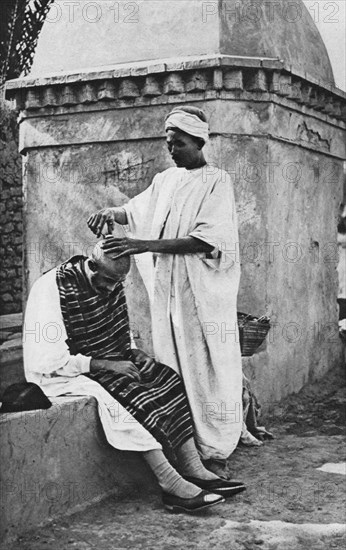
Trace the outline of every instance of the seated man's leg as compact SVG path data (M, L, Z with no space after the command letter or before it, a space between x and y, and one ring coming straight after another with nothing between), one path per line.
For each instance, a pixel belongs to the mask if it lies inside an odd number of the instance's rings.
M151 446L146 448L144 456L153 470L164 492L182 499L193 499L202 493L198 488L212 492L215 486L215 492L225 496L230 496L245 488L241 482L226 482L204 468L197 451L193 437L193 429L191 416L181 379L173 370L164 365L156 363L148 369L141 369L141 377L139 381L107 371L93 375L93 382L100 385L103 390L107 389L108 396L122 402L131 416L142 424L143 428L151 433L154 441L159 441L170 457L172 452L176 456L182 476L192 478L187 481L182 478L170 464L161 450Z
M185 479L201 488L221 495L225 497L230 497L245 490L243 482L237 480L220 478L218 475L205 468L201 460L193 438L190 438L181 445L176 451L178 462L179 471L181 472Z
M192 483L183 479L168 461L162 451L158 450L153 450L142 453L145 459L154 473L163 492L163 501L167 509L174 511L181 511L194 512L219 503L224 502L224 497L220 494L213 493L207 490L204 490Z
M171 465L161 450L151 450L143 453L143 456L155 475L162 490L167 493L186 499L197 497L196 496L201 493L201 489L189 482L179 475L179 474Z

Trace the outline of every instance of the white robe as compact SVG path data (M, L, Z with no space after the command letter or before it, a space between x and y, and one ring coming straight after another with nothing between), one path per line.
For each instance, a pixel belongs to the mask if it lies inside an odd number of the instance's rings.
M47 396L52 398L63 395L90 396L95 397L98 403L98 410L107 440L114 447L121 450L140 451L145 451L162 448L150 433L119 403L98 383L82 375L90 370L90 357L70 354L66 343L67 335L61 311L59 293L56 281L56 270L53 269L41 277L33 284L27 303L23 331L24 370L27 381L38 384Z
M157 360L172 367L183 378L194 422L197 442L202 458L224 459L232 453L239 440L242 424L242 371L236 309L240 272L237 223L232 183L230 177L226 172L207 165L199 169L171 168L157 175L150 186L142 193L129 201L124 207L126 211L131 235L141 239L172 239L192 236L214 246L214 259L207 259L205 253L177 255L157 253L155 261L151 252L136 257L138 267L148 291L151 307L154 352Z

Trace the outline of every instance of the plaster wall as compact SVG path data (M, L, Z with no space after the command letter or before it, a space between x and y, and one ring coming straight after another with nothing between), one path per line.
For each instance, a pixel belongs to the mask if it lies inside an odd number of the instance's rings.
M327 51L316 26L313 21L310 13L303 2L298 1L290 2L286 0L258 0L254 1L242 0L220 0L220 53L239 55L269 57L290 60L291 65L334 85L334 78ZM214 15L206 15L206 28L212 22ZM208 10L206 2L203 10Z
M238 309L258 315L267 314L272 317L273 329L262 351L244 362L245 367L263 401L268 404L298 390L310 379L316 379L341 361L341 347L337 333L336 218L342 191L342 172L343 136L337 128L313 117L307 117L269 102L249 102L216 100L195 103L206 111L211 121L211 140L207 147L207 156L210 162L230 171L234 184L239 218L240 242L230 253L243 265ZM132 107L126 109L71 113L63 116L28 118L22 123L22 147L27 147L25 182L27 201L26 223L27 279L29 287L40 274L73 254L89 252L96 241L86 226L87 215L106 205L120 205L146 188L156 173L172 165L166 148L162 122L166 113L172 108L171 104L140 108ZM150 317L146 293L134 263L127 288L132 327L139 344L151 352ZM310 130L309 139L303 134L305 126ZM225 338L220 327L215 337Z
M212 17L206 29L206 22L203 18L203 0L137 0L133 1L123 0L103 0L99 2L56 0L52 6L42 29L31 72L34 76L86 68L111 66L115 63L134 62L191 55L201 55L218 51L219 37L219 25L217 17Z
M336 298L338 285L336 268L338 261L336 238L337 213L342 191L342 162L292 145L288 146L272 140L265 145L255 139L246 144L247 153L255 159L262 154L258 163L268 162L273 171L262 171L262 177L254 176L258 181L249 184L249 175L241 179L236 187L236 195L240 209L240 257L242 265L242 277L238 305L239 310L253 311L259 316L264 310L271 317L272 329L261 351L244 361L246 373L254 380L259 395L266 396L267 406L287 395L296 392L305 384L319 378L331 367L342 363L337 321L337 307ZM252 218L248 214L249 204L253 212Z
M162 59L180 58L184 56L201 56L214 53L264 58L281 59L289 62L295 68L333 85L334 79L327 51L309 12L302 1L288 2L284 0L175 0L103 0L98 2L65 0L54 0L41 32L31 72L34 77L68 71L111 66L117 64Z

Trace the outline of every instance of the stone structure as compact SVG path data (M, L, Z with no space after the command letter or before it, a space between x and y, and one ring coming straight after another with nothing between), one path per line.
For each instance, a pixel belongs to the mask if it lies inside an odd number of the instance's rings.
M117 451L107 443L99 417L95 398L79 397L59 397L54 400L51 409L2 414L0 418L0 426L2 437L0 449L0 457L2 465L6 465L1 485L0 522L0 542L22 534L29 529L64 514L84 509L88 504L98 502L106 496L111 494L120 499L133 498L140 492L148 494L159 490L152 472L138 453Z
M0 211L1 215L0 228L0 251L2 268L0 274L0 310L1 314L17 313L21 311L22 305L22 256L23 238L22 215L23 206L22 189L22 178L21 157L18 151L18 136L17 113L9 108L5 101L0 101L0 129L1 175L0 174L1 197Z
M234 179L240 226L240 244L229 253L242 263L242 278L238 309L260 315L270 314L274 326L264 347L244 365L262 399L267 405L300 388L309 380L317 379L343 359L337 328L336 219L342 196L342 169L345 156L345 94L334 87L332 72L323 42L302 2L293 3L300 11L294 18L284 1L276 2L282 13L264 11L269 2L254 2L261 10L254 19L246 8L248 2L220 1L157 2L148 0L133 3L139 10L138 22L119 19L114 29L104 12L94 28L85 20L68 25L62 16L54 25L44 27L31 77L8 82L7 96L15 99L21 112L20 151L24 155L26 206L26 282L29 286L40 274L74 253L88 252L95 241L86 226L87 215L105 205L119 205L148 186L156 173L172 165L165 143L163 119L175 104L192 104L204 108L210 120L211 140L207 147L209 161L228 170ZM150 350L150 331L147 297L134 265L128 287L128 296L135 335ZM227 333L228 327L215 327L210 319L216 338L235 337ZM50 36L50 49L44 60L47 32ZM125 9L125 3L119 2L119 10ZM153 32L158 36L154 45L152 38ZM103 11L109 3L102 1Z

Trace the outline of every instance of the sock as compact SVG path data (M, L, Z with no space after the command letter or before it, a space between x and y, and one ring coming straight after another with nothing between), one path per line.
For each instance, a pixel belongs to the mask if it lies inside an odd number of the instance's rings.
M193 484L183 479L167 460L164 454L161 450L152 450L141 453L155 475L162 490L172 495L182 498L192 498L201 493L201 489Z
M195 445L194 439L190 438L178 449L177 454L180 470L181 468L182 475L191 476L200 479L206 480L210 480L219 479L217 475L205 468L201 460Z

